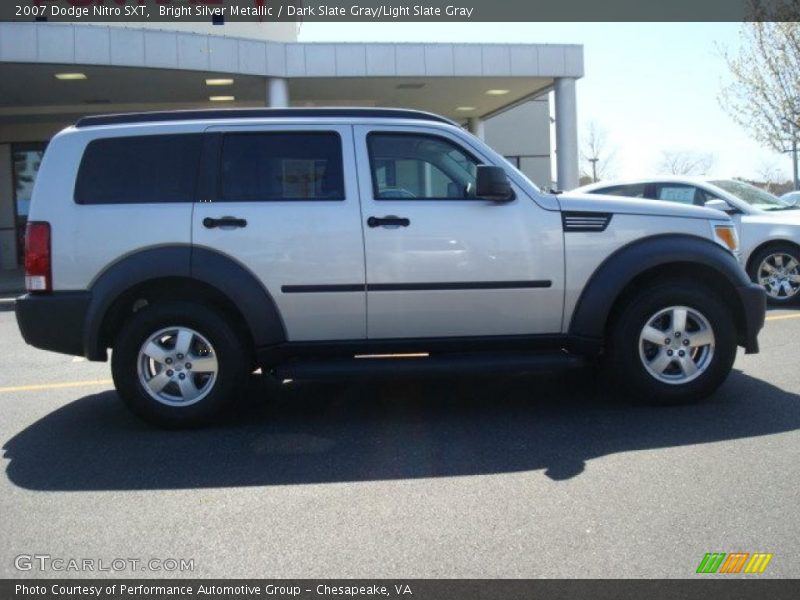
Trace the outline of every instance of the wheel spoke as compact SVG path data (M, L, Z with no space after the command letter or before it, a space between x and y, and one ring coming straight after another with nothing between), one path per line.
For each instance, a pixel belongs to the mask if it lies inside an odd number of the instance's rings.
M157 374L146 382L148 387L155 393L160 393L169 382L170 382L171 378L166 375L166 370L162 370Z
M194 382L193 377L188 376L183 379L178 379L178 384L181 391L182 396L184 400L191 400L198 395L199 391Z
M779 297L779 291L776 287L774 282L769 281L762 284L765 288L768 295L772 297Z
M798 263L794 258L790 257L790 261L786 264L785 269L787 272L792 271L798 267Z
M658 373L663 373L672 362L673 361L673 357L668 356L664 350L660 350L658 354L649 364L651 369Z
M215 373L218 369L218 365L216 357L212 356L204 356L204 357L191 358L192 369L191 367L192 372L199 373Z
M686 377L690 377L694 375L697 371L697 366L691 356L686 356L679 358L678 362L683 373Z
M775 272L777 270L772 265L765 261L761 266L761 271L768 273L766 274L771 274Z
M175 352L187 355L193 338L193 334L191 332L184 329L180 329L179 328L175 345Z
M695 348L713 344L715 341L713 333L711 330L706 328L702 330L688 334L690 342L689 347Z
M663 344L668 334L651 326L646 326L643 331L642 334L643 339L654 344L661 345Z
M169 354L169 352L154 341L150 341L144 348L143 353L158 363L164 363L166 358Z
M680 308L675 308L672 312L672 328L673 332L684 332L686 328L687 310Z
M783 264L783 255L777 254L773 257L774 263L777 268L782 268Z

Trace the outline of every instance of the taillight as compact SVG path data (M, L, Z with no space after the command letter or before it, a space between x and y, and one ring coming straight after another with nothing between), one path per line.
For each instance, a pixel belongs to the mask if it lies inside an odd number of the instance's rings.
M51 291L52 287L51 262L51 235L50 224L46 222L27 222L25 238L25 281L27 290L31 292Z

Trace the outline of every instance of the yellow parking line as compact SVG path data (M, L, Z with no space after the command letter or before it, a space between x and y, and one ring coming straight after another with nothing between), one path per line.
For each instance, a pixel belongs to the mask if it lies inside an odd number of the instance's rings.
M27 385L4 387L0 387L0 393L5 393L46 390L90 386L103 386L113 384L112 380L106 379L104 380L89 380L69 382Z
M794 314L789 314L769 316L766 317L766 321L770 321L790 319L800 318L800 313L792 313Z

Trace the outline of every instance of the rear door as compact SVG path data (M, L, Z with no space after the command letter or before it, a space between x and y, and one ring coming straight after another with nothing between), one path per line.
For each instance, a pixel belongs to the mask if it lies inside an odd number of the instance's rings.
M313 125L215 126L207 130L206 150L218 158L205 164L217 165L213 177L202 186L208 193L195 206L192 226L193 244L223 253L245 266L260 280L276 302L290 341L361 339L366 337L366 308L364 256L351 125Z

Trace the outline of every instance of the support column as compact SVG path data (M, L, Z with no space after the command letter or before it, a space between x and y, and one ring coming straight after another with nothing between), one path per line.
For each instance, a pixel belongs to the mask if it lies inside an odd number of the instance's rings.
M271 108L285 108L289 107L289 93L288 80L284 78L274 77L267 78L267 106Z
M468 130L481 140L485 140L485 131L484 122L482 118L476 117L470 117L468 120Z
M14 197L12 157L11 146L7 144L0 144L0 269L14 269L18 266Z
M576 80L572 78L556 78L554 87L555 93L555 111L557 175L557 187L561 190L569 190L578 186L579 178L578 144L577 121L576 92Z

